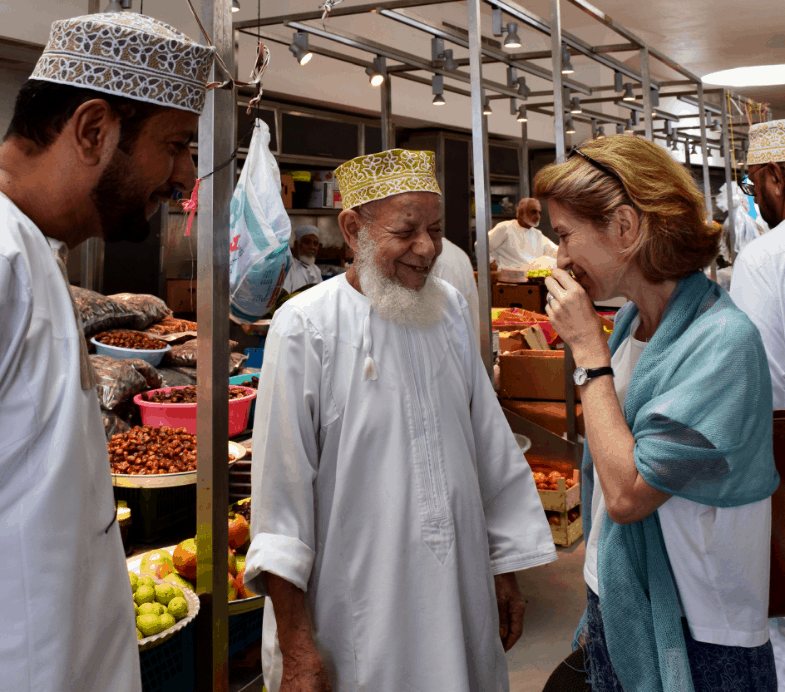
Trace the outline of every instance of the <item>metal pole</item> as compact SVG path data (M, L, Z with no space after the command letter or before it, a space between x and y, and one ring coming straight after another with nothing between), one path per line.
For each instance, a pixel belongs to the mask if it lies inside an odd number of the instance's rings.
M521 123L521 142L519 167L520 181L519 186L521 199L526 198L530 196L529 152L528 145L528 133L527 122Z
M550 13L551 21L550 25L553 72L554 112L554 131L557 163L565 160L565 133L562 66L562 44L560 10L560 0L550 0Z
M649 52L647 47L641 47L640 53L643 99L645 134L646 139L653 142L653 110L650 75Z
M474 175L475 222L477 245L477 256L480 322L481 355L489 376L493 381L493 359L490 268L488 233L491 227L487 148L487 133L483 107L481 37L481 15L480 0L467 0L468 8L469 45L471 90L472 136L473 171Z
M729 118L727 98L727 90L723 89L721 93L722 105L721 103L722 135L723 150L725 169L726 189L728 212L728 221L729 231L728 246L729 252L732 256L731 261L735 260L735 253L733 249L735 241L735 225L732 210L733 212L732 201L733 197L732 190L732 158L729 128Z
M701 138L701 149L703 158L702 162L703 174L703 182L705 202L707 213L707 223L712 224L713 220L712 195L710 183L710 177L708 159L706 121L705 101L704 96L703 85L700 81L697 83ZM716 260L712 260L710 267L711 279L716 281L716 275L717 267Z
M394 125L392 121L391 100L391 79L389 73L385 73L385 79L381 86L381 108L382 150L394 149L395 145L395 134ZM383 57L382 60L387 60Z
M233 91L216 89L208 92L204 111L199 122L199 176L202 180L199 192L197 293L198 348L201 354L197 367L198 390L197 451L197 592L202 603L197 623L197 687L199 691L228 691L228 569L227 565L228 537L226 514L228 502L228 384L229 288L228 284L230 203L233 190L230 167L225 167L209 177L204 178L230 158L233 148L233 128L235 105ZM207 32L231 72L233 62L233 43L230 0L201 0L201 17ZM220 81L224 78L214 65L213 80Z

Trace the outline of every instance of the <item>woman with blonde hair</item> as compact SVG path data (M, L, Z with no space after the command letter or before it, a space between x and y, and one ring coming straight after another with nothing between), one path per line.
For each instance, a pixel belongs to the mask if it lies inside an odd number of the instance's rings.
M706 223L704 201L689 174L660 146L632 136L615 136L586 142L565 161L545 168L535 177L534 196L547 201L552 225L559 238L558 267L547 280L549 318L574 355L586 429L582 496L583 518L587 540L584 572L589 604L575 637L586 644L593 691L776 692L777 684L767 620L771 512L770 497L779 483L772 452L772 387L760 333L723 290L701 272L717 254L719 234ZM593 302L619 295L629 300L617 314L612 338L607 344Z

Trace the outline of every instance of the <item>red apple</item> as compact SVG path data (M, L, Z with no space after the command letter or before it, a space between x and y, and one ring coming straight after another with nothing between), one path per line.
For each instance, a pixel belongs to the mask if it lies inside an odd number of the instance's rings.
M250 527L246 519L241 515L230 511L229 516L228 533L229 531L228 539L229 545L232 549L237 550L244 546L250 540Z

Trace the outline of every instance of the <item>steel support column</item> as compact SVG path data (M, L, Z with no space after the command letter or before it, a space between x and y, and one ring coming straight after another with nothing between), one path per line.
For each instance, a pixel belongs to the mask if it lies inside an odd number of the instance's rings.
M727 90L723 89L721 92L721 100L722 138L725 169L726 188L728 212L728 224L729 230L728 247L732 257L727 258L732 261L735 260L735 254L732 248L734 247L736 230L734 221L732 199L733 199L732 186L732 147L730 139Z
M643 47L639 51L640 55L642 82L643 109L644 115L645 136L648 141L653 142L653 110L651 86L650 73L649 52L647 47Z
M531 197L530 186L529 154L528 141L528 132L527 121L521 124L521 145L519 161L519 174L520 172L519 194L521 199Z
M381 126L382 150L386 150L395 148L395 131L394 124L392 120L391 101L391 79L385 68L385 79L381 86ZM381 59L386 63L386 58Z
M487 130L483 109L481 35L481 13L480 0L467 0L468 8L469 49L470 60L473 170L474 176L475 223L477 244L476 249L478 273L481 355L489 376L493 381L493 359L491 303L490 264L488 235L491 225Z
M197 455L197 591L201 604L197 625L197 688L200 692L228 690L228 626L227 575L228 535L226 517L228 502L228 442L229 232L230 203L233 190L230 165L206 177L229 159L234 145L235 104L233 91L216 89L208 92L204 110L199 123L199 177L203 178L199 192L197 279L197 320L199 324L198 347L201 354L197 367L198 386ZM201 0L201 18L207 32L230 71L233 63L233 38L230 0ZM216 64L213 69L213 80L221 82L224 78Z
M553 74L554 109L554 132L557 163L565 160L565 138L564 105L562 65L562 39L560 9L560 0L550 0L550 28Z

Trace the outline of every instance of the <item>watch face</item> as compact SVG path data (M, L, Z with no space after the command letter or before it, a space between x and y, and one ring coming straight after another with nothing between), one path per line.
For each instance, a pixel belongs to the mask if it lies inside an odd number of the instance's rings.
M575 384L579 386L585 384L588 378L586 371L583 367L579 367L574 370L573 377Z

